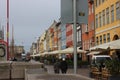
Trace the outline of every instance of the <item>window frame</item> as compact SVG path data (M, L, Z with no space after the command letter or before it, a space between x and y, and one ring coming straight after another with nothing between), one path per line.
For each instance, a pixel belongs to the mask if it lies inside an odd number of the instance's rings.
M120 1L116 2L116 20L119 20L120 18L120 2L118 2Z
M109 24L110 22L110 17L109 14L110 16L109 8L108 6L106 9L106 24Z
M111 5L111 22L114 22L114 5Z

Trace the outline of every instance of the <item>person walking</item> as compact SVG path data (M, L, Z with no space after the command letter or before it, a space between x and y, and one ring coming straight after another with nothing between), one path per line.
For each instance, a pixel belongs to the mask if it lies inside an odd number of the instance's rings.
M62 74L66 74L68 67L68 65L65 59L66 58L63 58L60 64L60 67Z
M58 74L60 73L60 64L59 60L55 60L57 61L54 63L54 72Z

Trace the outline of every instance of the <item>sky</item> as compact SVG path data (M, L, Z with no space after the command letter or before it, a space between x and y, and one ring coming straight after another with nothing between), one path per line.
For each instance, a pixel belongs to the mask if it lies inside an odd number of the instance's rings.
M50 27L54 20L58 21L60 17L60 0L9 0L9 17L10 15L9 20L9 29L10 27L9 34L9 43L11 42L12 36L12 27L14 28L14 32L13 30L14 35L15 45L23 45L26 51L28 52L32 44L32 42L33 42L37 41L38 37L40 37L45 31L46 30ZM6 20L7 22L6 13L6 1L8 0L0 0L0 25L5 27L4 28L6 31ZM6 34L6 32L4 33ZM4 36L6 37L6 35Z

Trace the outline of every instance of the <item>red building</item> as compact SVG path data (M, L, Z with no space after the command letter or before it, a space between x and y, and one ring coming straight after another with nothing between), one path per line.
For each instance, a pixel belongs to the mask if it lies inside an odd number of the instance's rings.
M71 24L66 24L66 44L67 48L70 47L74 46L73 45L73 25Z
M89 4L88 2L89 9L87 10L89 10L88 19L88 25L86 24L82 24L82 42L83 44L82 43L83 49L84 50L89 50L89 48L94 46L94 40L95 42L94 37L95 33L94 28L94 7L93 0L88 0Z

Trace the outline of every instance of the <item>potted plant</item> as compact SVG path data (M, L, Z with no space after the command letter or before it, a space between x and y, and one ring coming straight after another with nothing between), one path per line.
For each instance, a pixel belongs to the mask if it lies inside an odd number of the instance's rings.
M111 80L119 80L120 78L120 61L113 59L114 60L105 61L106 68L110 71L111 76L108 78Z

